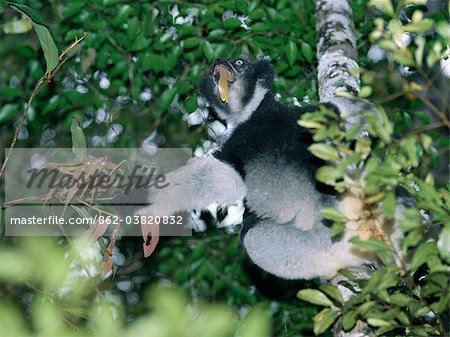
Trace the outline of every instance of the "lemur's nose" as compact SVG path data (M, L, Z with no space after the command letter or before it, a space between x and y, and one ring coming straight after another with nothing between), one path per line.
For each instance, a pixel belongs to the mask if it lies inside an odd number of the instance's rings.
M223 64L223 59L221 58L217 58L219 59L216 59L215 63L212 69L212 75L214 76L218 76L219 74L219 66L222 62Z
M216 63L213 68L212 70L212 74L213 76L217 76L219 73L219 69L218 71L219 67L219 63Z

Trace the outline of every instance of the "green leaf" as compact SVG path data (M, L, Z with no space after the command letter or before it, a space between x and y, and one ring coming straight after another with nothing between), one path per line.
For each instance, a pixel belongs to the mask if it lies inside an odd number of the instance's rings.
M145 38L142 34L141 35L137 35L132 43L127 45L127 49L132 52L136 52L141 51L148 49L148 48L150 44L150 40Z
M239 336L244 337L255 337L253 336L269 337L271 328L270 319L268 312L264 311L261 308L257 307L250 312L250 313L242 322L242 329L239 334ZM204 336L213 336L216 334L212 333L213 334L204 334ZM232 334L223 334L220 336L229 336Z
M247 14L248 12L248 2L245 0L238 0L240 1L235 1L234 3L237 11L243 14Z
M322 216L326 219L329 220L345 223L347 220L346 216L341 212L335 208L333 207L329 207L327 208L323 208L321 211Z
M358 314L363 315L364 315L368 312L375 306L376 306L376 302L374 301L367 301L369 302L365 302L358 307L357 310Z
M364 241L358 238L359 237L355 237L349 240L349 241L358 247L367 250L376 252L378 257L384 265L389 265L392 259L391 256L391 248L384 242L373 237L368 237L370 238Z
M342 177L342 173L335 167L331 166L323 166L316 170L315 174L315 178L319 181L328 185L334 186L333 185L337 182L335 181L339 179Z
M408 316L404 311L400 311L397 315L396 319L402 323L402 324L406 326L411 324L411 322Z
M423 33L433 28L435 24L434 20L425 18L420 21L416 22L414 22L404 25L404 30L408 32L419 33Z
M437 244L438 249L441 256L447 263L450 263L450 224L446 224L439 235L439 238Z
M308 120L304 120L302 120L304 119L298 120L297 124L305 128L315 129L319 129L324 128L324 125L313 121Z
M39 41L43 51L47 66L46 69L46 74L50 73L55 69L58 64L59 58L59 53L55 43L54 42L49 29L37 12L28 6L16 4L9 3L9 6L13 9L22 13L31 19L34 28L38 36Z
M342 326L345 331L348 331L353 328L356 323L356 320L358 315L357 311L351 310L347 312L343 315L342 324Z
M420 135L420 139L422 146L425 151L428 151L430 148L432 144L433 140L430 136L424 133Z
M394 40L402 41L401 38L401 37L403 33L403 26L399 21L397 18L394 18L390 20L387 26L388 29L391 33L394 41L390 41L395 44ZM397 48L395 46L393 50L394 52L400 50Z
M432 241L423 244L419 246L415 252L413 257L412 259L411 266L412 270L416 270L421 266L426 263L429 258L434 255L438 255L438 251L437 247L436 242Z
M393 219L395 214L396 203L396 199L395 192L391 191L386 194L385 200L384 198L383 203L383 212L385 216L389 219Z
M393 16L394 12L394 9L390 0L370 0L368 4L369 7L375 7L382 11L390 16Z
M241 26L241 21L234 17L232 17L228 19L223 23L223 25L225 29L235 29Z
M121 2L121 0L103 0L103 5L106 6L111 6Z
M329 145L321 143L317 143L312 145L308 147L308 149L312 154L321 159L326 160L335 160L339 159L339 154L336 148L333 147Z
M178 81L175 86L176 89L178 94L185 94L189 92L191 88L191 87L188 81L184 80L180 81Z
M447 23L442 21L437 24L437 32L443 37L448 40L450 40L450 23Z
M21 91L19 88L15 87L6 86L4 87L0 87L0 97L4 98L2 99L11 98L16 98L20 96L21 95Z
M129 19L127 23L127 37L132 41L134 40L138 33L139 29L139 21L137 17L132 17L134 18Z
M366 98L370 96L372 93L372 87L368 86L362 86L360 90L358 96L362 98Z
M270 30L270 26L265 23L261 22L257 22L251 26L251 30L255 32L265 32Z
M425 40L422 36L417 36L414 40L417 46L417 47L414 53L415 59L418 66L419 67L421 67L423 64L423 58L426 41Z
M332 310L328 308L327 308L325 309L324 309L320 312L313 318L314 324L313 330L315 335L319 335L325 331L333 324L340 313L340 311L334 310Z
M250 12L249 18L252 20L258 20L262 18L266 15L263 8L258 8Z
M397 51L394 51L393 56L394 60L403 65L408 66L414 66L415 64L414 60L413 60L411 55L406 56L408 55L403 54L403 52L399 51L395 50Z
M0 123L5 122L11 119L18 114L18 110L19 106L18 104L13 104L7 103L9 104L5 104L0 111Z
M386 243L371 236L366 240L364 241L357 237L354 237L349 240L349 242L360 248L365 249L370 251L381 252L387 252L391 250L391 249Z
M344 231L346 227L346 226L344 222L334 222L331 228L331 237L334 238L342 234Z
M29 332L26 326L27 324L23 316L22 311L24 309L19 309L17 304L14 304L10 299L5 297L0 305L0 323L2 327L2 334L5 336L30 336ZM20 269L21 265L18 265L17 268ZM17 258L17 256L13 256L13 258ZM3 262L3 256L1 256Z
M418 225L415 229L410 231L405 237L402 241L402 249L403 253L406 253L408 249L409 248L417 246L423 239L423 232L420 225Z
M407 306L413 299L406 295L402 293L398 292L395 293L390 295L390 299L393 304L403 307L403 306Z
M176 88L167 88L162 94L160 98L160 102L159 105L161 110L163 111L167 110L170 105L173 101L176 95Z
M205 41L203 45L203 52L209 63L213 61L215 56L214 51L211 45L208 41Z
M36 24L32 24L37 34L40 41L41 46L43 50L47 66L46 70L46 74L48 74L55 69L58 64L58 60L59 56L58 50L52 38L49 30L44 26Z
M415 167L418 165L417 150L417 138L415 137L409 137L405 139L404 139L400 144L410 160L413 167Z
M355 152L359 154L361 154L362 157L365 158L370 154L371 150L372 142L370 138L368 137L362 137L358 139L355 145Z
M201 40L200 38L196 37L191 37L184 40L184 48L186 49L190 49L196 47L200 44Z
M179 38L183 38L187 36L196 36L198 31L198 29L196 26L178 25L177 24L177 29Z
M220 37L222 37L225 33L226 32L222 29L215 29L211 31L208 36L208 39L214 39Z
M325 293L329 296L336 300L340 303L343 304L344 302L342 295L337 286L330 284L321 284L319 288Z
M413 336L418 337L425 337L429 336L427 332L423 327L419 326L416 326L411 328L411 333L412 331Z
M39 13L32 8L25 5L9 2L7 2L9 7L14 10L23 13L35 23L48 27L47 23L44 20L39 14Z
M358 125L354 125L348 129L347 130L345 134L345 139L348 140L353 140L359 136L361 132L362 128L362 127Z
M72 119L71 131L72 139L72 152L74 153L76 162L77 161L82 161L87 159L87 151L86 140L83 131L78 122L78 118L74 117Z
M308 43L304 42L302 42L301 45L301 50L303 55L308 62L312 62L314 56L313 51L311 47Z
M379 336L386 336L385 333L393 330L399 327L395 322L390 322L390 325L381 327L375 331L376 335Z
M80 2L73 1L69 3L64 9L63 15L65 19L66 19L74 15L79 13L86 5L84 2L80 1Z
M194 112L198 107L197 96L191 96L187 98L184 103L184 106L187 112L190 113Z
M387 289L398 285L399 280L399 276L397 275L398 271L398 267L383 267L373 273L366 286L364 289L364 292L369 292L379 295L382 291Z
M333 303L325 294L318 290L312 289L304 289L299 291L298 290L297 297L300 299L317 305L328 306L333 306Z
M404 3L407 4L408 4L425 5L426 5L426 4L428 0L405 0Z
M368 324L375 327L386 327L391 325L391 323L387 321L377 318L368 318L367 321Z
M295 42L291 40L290 39L284 50L287 60L290 66L292 67L296 61L298 56L298 48Z

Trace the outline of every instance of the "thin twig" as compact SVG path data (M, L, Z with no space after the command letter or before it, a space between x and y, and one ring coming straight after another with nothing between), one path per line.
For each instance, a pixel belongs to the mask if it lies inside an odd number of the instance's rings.
M0 178L1 178L11 155L14 147L17 141L17 138L23 125L25 121L26 116L31 106L31 103L36 95L43 89L47 86L48 82L43 76L38 82L33 92L28 101L25 109L21 116L20 121L17 127L11 144L0 171Z
M63 57L72 49L77 45L83 41L86 37L88 33L86 32L84 32L82 37L79 38L75 37L75 41L63 51L59 57L59 61L63 61Z
M450 121L446 116L444 112L439 110L430 100L423 95L419 94L419 92L415 91L414 90L414 94L421 99L426 106L438 117L447 128L450 128Z
M65 49L59 57L59 62L57 66L51 71L39 79L28 101L25 109L21 116L20 120L15 132L12 142L10 146L7 154L0 170L0 178L2 177L17 140L19 133L22 128L26 118L26 116L31 106L33 99L49 84L51 80L56 74L60 69L62 65L66 62L67 58L63 57L72 49L85 39L87 33L86 31L80 39L76 38L74 43Z

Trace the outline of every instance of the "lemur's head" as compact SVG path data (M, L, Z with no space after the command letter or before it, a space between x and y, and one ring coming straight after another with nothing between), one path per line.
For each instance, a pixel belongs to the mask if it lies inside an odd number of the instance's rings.
M206 100L212 105L219 117L228 123L236 125L246 120L257 108L267 93L271 94L273 82L273 72L270 63L264 59L252 63L247 58L242 57L234 60L226 59L218 59L212 67L209 73L203 79L201 85L201 93Z

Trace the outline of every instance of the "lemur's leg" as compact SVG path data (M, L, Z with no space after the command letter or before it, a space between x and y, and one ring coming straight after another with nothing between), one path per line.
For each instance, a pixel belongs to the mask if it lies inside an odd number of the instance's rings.
M245 185L240 175L229 165L217 159L212 154L205 157L192 159L188 164L172 172L166 174L166 181L170 185L161 189L150 189L147 199L149 205L140 209L139 213L145 212L150 214L159 215L170 215L179 211L198 209L204 209L210 204L215 202L221 205L225 205L233 203L245 197L246 191Z
M314 227L311 231L303 231L295 227L294 223L278 224L266 219L259 220L254 216L244 223L241 240L248 254L254 263L263 269L282 278L291 279L310 279L315 277L328 278L334 277L338 270L353 264L362 264L359 259L348 254L330 248L340 246L332 244L329 229L323 225ZM348 260L350 255L352 262Z

